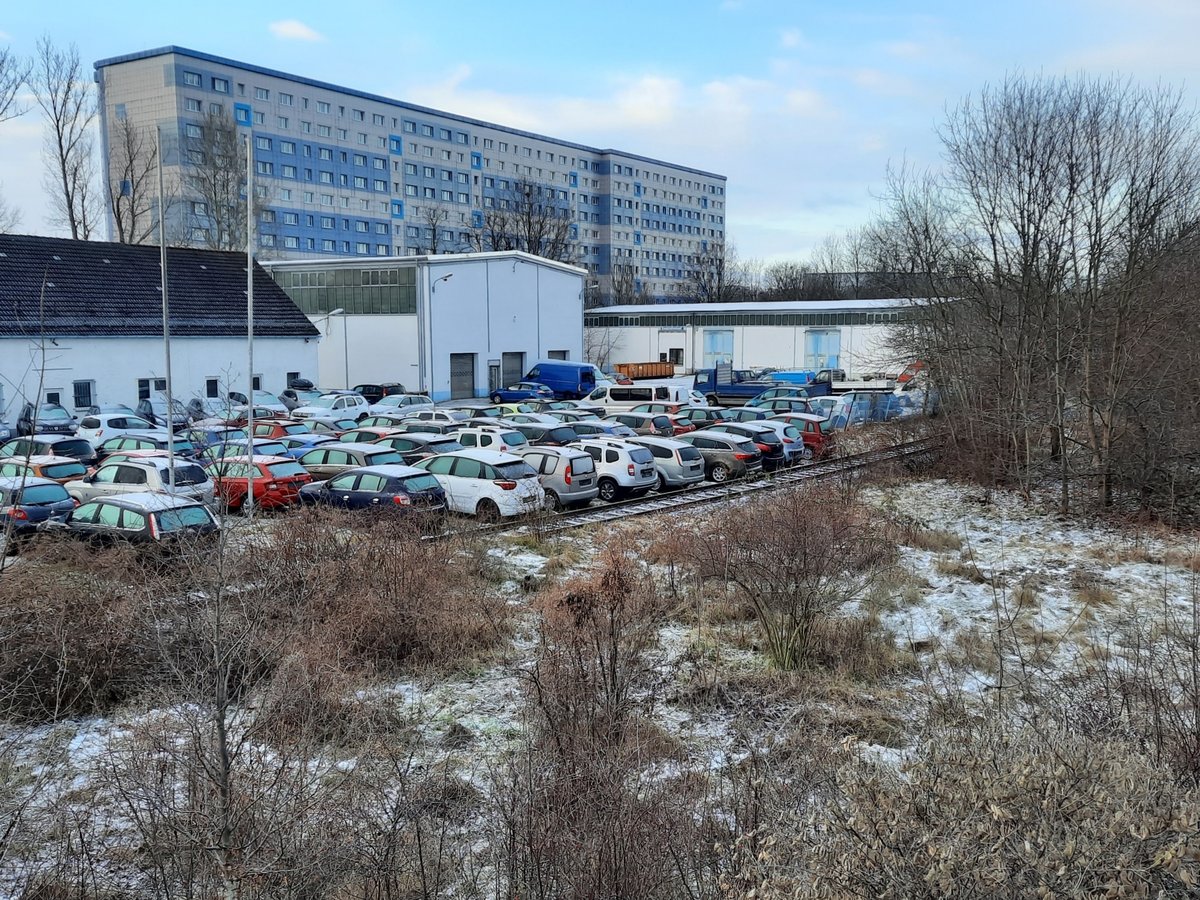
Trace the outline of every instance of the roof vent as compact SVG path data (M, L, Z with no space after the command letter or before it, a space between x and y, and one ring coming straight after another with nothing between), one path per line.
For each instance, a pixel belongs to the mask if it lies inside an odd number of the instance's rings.
M202 264L201 263L200 268L203 270L207 270L207 266Z
M59 255L54 255L53 258L56 261L61 261L61 257L57 256Z
M110 264L110 260L106 258L104 258L103 261L104 264Z
M51 282L47 282L46 286L49 288L54 288L55 284Z

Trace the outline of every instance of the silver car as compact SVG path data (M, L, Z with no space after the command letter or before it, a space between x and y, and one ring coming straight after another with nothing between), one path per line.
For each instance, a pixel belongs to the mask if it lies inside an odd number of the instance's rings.
M651 452L645 447L623 440L604 438L585 438L572 445L590 454L595 462L598 475L599 498L608 503L627 496L636 497L643 495L658 484L657 472Z
M546 495L546 505L552 509L562 509L586 505L599 494L594 460L589 454L573 447L525 446L512 451L524 459L536 472Z
M169 460L163 456L131 460L124 460L102 465L90 475L67 483L65 487L72 497L82 503L100 497L142 492L172 493ZM213 501L215 487L202 467L190 462L176 462L174 473L174 494L208 503Z
M667 438L647 435L629 438L627 442L643 446L651 452L658 475L658 490L662 491L685 487L703 481L705 476L704 460L702 454L688 442Z

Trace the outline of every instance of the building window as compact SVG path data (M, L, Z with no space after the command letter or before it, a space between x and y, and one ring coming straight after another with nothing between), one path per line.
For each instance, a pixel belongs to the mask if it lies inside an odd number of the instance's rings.
M374 125L381 126L385 125L385 117L381 114L372 114L372 121Z
M365 121L365 111L356 109L353 109L353 118L357 121Z
M198 73L185 71L183 75L184 84L190 86L198 87L202 86L202 82L201 75Z
M373 160L373 168L377 170L387 170L387 162L384 158L374 157Z
M380 179L375 179L373 182L373 189L378 192L387 192L387 181Z
M319 182L325 184L333 184L333 173L329 171L319 171Z
M188 123L190 124L185 124L185 137L196 139L202 138L203 134L203 130L201 126Z
M404 192L405 196L414 197L418 196L418 187L415 185L409 184L404 186Z
M279 104L282 106L293 106L293 95L281 92L279 95Z
M368 142L368 135L365 133L357 133L357 140L360 145L366 145Z
M73 381L73 398L74 408L79 409L89 407L93 405L94 389L95 382L91 380Z
M451 134L450 130L442 127L439 131L439 139L447 141L451 140Z
M142 378L137 380L139 400L150 399L152 395L152 391L163 392L166 390L166 378Z
M267 137L256 137L255 144L257 149L270 151L272 148L272 139Z
M254 123L258 125L265 125L265 119L266 117L265 112L255 111L253 115L254 119Z
M299 225L299 217L298 213L292 212L284 212L282 216L282 220L285 225Z
M332 161L333 157L332 150L331 148L320 147L322 148L318 148L318 156L321 161Z
M432 137L434 133L433 126L429 125L421 125L421 135L428 137Z
M300 130L304 133L312 133L312 123L308 121L300 121Z
M323 239L321 243L321 249L325 252L336 252L336 242L331 239Z
M256 161L256 173L264 175L274 175L274 170L273 163L264 161Z
M337 128L337 135L338 139L343 141L348 140L348 130L344 128Z
M277 119L277 127L280 129L289 129L289 121L288 117L278 116Z
M185 111L199 113L202 111L202 104L199 99L189 98L185 98Z
M331 111L329 102L318 100L316 104L317 112L323 114L329 114Z
M269 89L259 87L255 89L255 99L264 101L269 100L270 94Z
M229 81L226 79L213 77L212 82L212 90L219 93L229 94Z
M358 254L369 254L370 250L370 245L365 242L357 242L355 245L355 252Z
M353 162L355 166L361 166L365 167L367 161L365 155L359 154L354 154L353 158Z
M271 234L260 234L260 244L264 247L274 247L276 243L275 240L275 235Z
M322 216L320 220L321 228L326 229L333 229L335 226L335 218L328 216Z
M331 137L331 126L323 124L318 124L318 132L319 136L326 137Z

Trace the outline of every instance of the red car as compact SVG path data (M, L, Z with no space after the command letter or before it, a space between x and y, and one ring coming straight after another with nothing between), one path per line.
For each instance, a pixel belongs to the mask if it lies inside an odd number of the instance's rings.
M242 509L246 499L248 481L252 481L254 506L266 509L285 507L299 502L299 491L302 486L312 481L312 476L296 460L285 457L255 455L252 459L245 456L224 458L211 463L205 468L213 482L216 495L229 511Z
M612 381L614 384L622 386L629 386L634 384L633 380L623 373L612 371L613 372L603 373L605 378Z
M311 433L305 423L289 419L274 418L266 420L256 420L254 427L254 438L279 438L291 435Z
M668 415L669 418L674 428L674 435L679 436L697 430L698 426L689 419L678 415Z
M822 459L832 454L834 441L834 433L828 419L812 413L785 413L769 417L775 421L783 421L796 427L801 433L806 449L805 458Z

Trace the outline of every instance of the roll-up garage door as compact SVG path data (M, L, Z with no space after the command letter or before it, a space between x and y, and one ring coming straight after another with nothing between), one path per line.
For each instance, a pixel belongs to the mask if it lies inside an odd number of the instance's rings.
M450 354L450 381L451 399L472 398L475 394L475 354L458 353L460 354Z
M524 375L524 353L504 352L502 356L502 384L506 387L521 381Z

